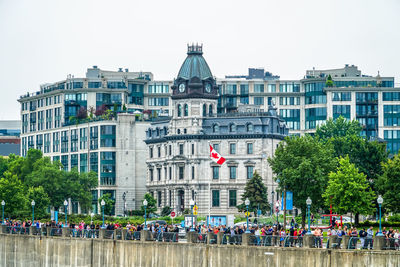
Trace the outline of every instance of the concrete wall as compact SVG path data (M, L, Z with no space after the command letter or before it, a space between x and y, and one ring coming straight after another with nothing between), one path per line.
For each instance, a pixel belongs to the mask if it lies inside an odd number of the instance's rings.
M296 248L266 248L226 245L222 246L198 244L148 242L132 241L124 241L80 239L53 237L24 236L0 234L0 267L25 266L33 267L38 266L94 266L98 267L125 266L139 266L171 267L175 266L196 267L214 267L243 266L247 267L260 266L319 267L337 266L346 267L368 267L391 267L400 266L400 251L358 251Z

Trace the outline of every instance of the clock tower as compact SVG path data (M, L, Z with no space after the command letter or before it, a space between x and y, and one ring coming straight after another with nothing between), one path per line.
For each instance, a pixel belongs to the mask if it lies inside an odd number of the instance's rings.
M209 67L203 56L202 45L193 44L188 46L187 56L181 67L172 87L172 103L174 107L173 117L171 121L171 125L172 134L199 134L202 124L202 118L215 116L217 111L218 87Z

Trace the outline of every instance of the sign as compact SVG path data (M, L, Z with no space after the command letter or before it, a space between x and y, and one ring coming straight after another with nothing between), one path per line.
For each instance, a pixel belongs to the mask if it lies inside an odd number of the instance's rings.
M195 209L195 211L193 211L193 215L198 215L198 213Z
M187 228L191 228L193 224L193 227L197 226L196 225L197 220L197 216L193 215L185 215L184 220L184 226Z
M213 227L215 226L226 225L227 221L227 220L226 216L222 215L211 215L211 217L207 216L207 219L208 225Z
M174 218L176 217L176 214L173 210L170 215L173 219Z
M293 210L293 192L287 191L286 194L286 210ZM282 192L281 210L284 210L284 196Z
M245 214L246 217L250 217L250 212L248 211L246 211Z
M198 210L198 206L196 205L193 206L193 211L197 211Z

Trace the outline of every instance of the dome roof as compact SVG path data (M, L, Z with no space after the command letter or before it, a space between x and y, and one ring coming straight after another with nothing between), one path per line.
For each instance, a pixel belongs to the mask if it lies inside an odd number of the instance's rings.
M187 58L186 58L179 71L177 78L181 78L186 80L190 80L194 77L200 78L198 79L203 80L208 78L212 78L212 74L210 69L206 61L202 55L202 46L196 45L188 46Z

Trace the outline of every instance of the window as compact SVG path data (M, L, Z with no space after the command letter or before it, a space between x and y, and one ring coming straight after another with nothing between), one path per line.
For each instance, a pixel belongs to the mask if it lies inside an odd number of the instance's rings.
M207 115L207 108L206 104L203 104L203 117L206 117Z
M149 173L150 181L153 181L153 169L149 169Z
M182 111L181 105L179 104L178 103L177 110L177 116L180 117L181 117Z
M88 154L86 153L82 153L84 154L80 154L80 172L82 173L87 172L88 168L87 165L88 167L88 161L87 163Z
M195 179L195 168L196 167L192 166L192 180Z
M236 179L237 177L237 167L235 166L231 166L229 167L230 175L230 179Z
M161 168L157 168L157 175L158 181L161 181Z
M98 153L96 152L91 152L90 155L90 170L96 172L98 172Z
M253 176L254 171L254 167L252 166L248 166L246 167L247 171L247 179L251 179Z
M182 179L184 179L184 166L179 166L178 171L179 169L179 177L180 181Z
M236 154L236 143L231 143L230 146L230 154Z
M213 107L211 104L209 107L209 116L212 116L213 114Z
M254 97L254 105L264 105L264 97Z
M264 91L264 84L254 84L254 92L257 93L263 93Z
M184 116L188 116L188 106L186 103L184 106Z
M229 190L229 207L236 207L237 205L237 191L235 190Z
M171 157L172 153L172 145L169 145L169 154Z
M213 173L213 179L219 179L219 168L221 167L215 166L212 167Z
M184 154L184 145L183 144L179 144L179 154L182 155Z
M219 144L214 144L212 145L214 149L214 150L218 152L219 154Z
M172 178L172 167L169 167L169 180L173 179Z
M216 124L214 124L213 127L213 133L218 133L219 131L219 126Z
M195 148L194 144L191 144L192 155L194 155L195 151L194 153Z
M157 197L158 207L161 207L162 201L162 192L160 191L157 192Z
M161 148L159 145L157 148L157 152L159 159L161 156Z
M229 131L232 132L236 132L236 125L232 123L232 124L229 125Z
M247 154L253 154L253 143L247 143Z
M153 158L153 147L150 147L149 150L149 157L152 158Z
M268 92L276 92L276 84L268 84Z
M218 190L212 190L212 206L215 207L219 207L220 205L220 191Z
M255 129L254 128L253 124L249 123L246 125L246 128L247 132L251 132Z
M66 171L68 171L68 164L69 158L68 160L68 155L62 155L61 158L61 164L63 165L63 169Z

